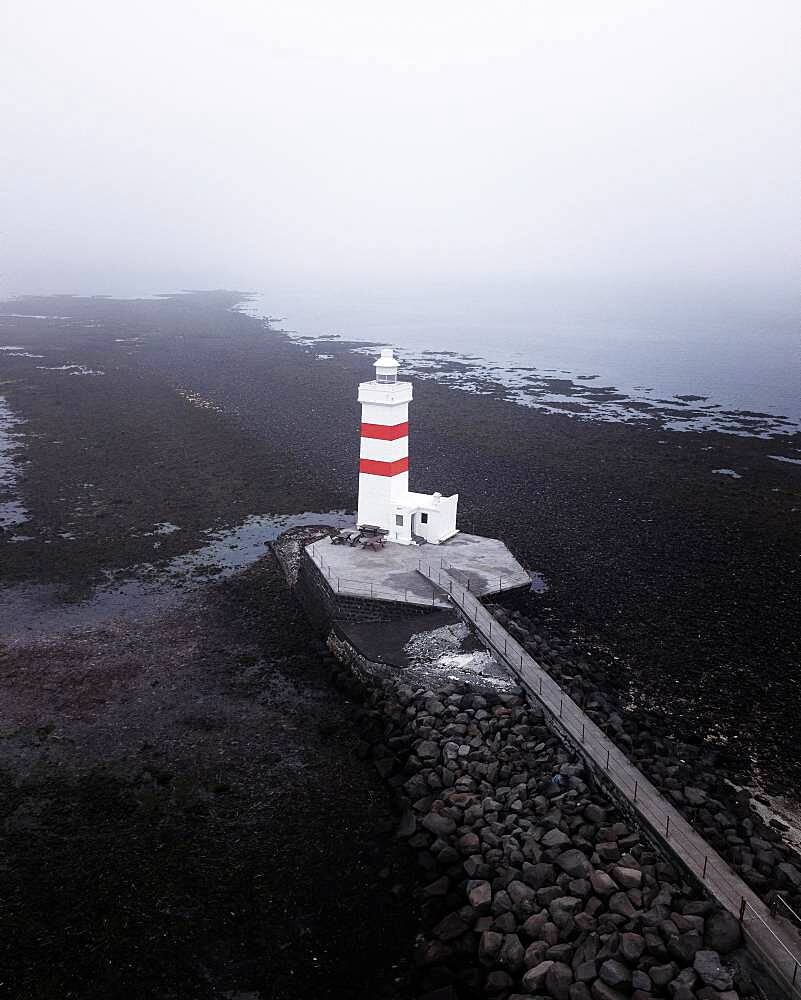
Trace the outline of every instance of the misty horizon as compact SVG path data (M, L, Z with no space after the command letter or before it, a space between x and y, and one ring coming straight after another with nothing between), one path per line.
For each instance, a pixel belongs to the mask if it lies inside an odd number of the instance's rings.
M394 11L365 3L277 5L140 5L130 18L89 0L69 7L11 2L1 14L4 81L0 115L5 150L0 191L0 296L28 293L139 294L216 286L267 292L271 285L326 289L395 288L410 284L612 287L625 296L643 288L699 289L702 294L788 299L794 291L800 226L795 201L799 163L797 100L801 71L788 43L795 30L795 5L777 1L755 8L743 3L578 5L568 11L530 4L406 6Z

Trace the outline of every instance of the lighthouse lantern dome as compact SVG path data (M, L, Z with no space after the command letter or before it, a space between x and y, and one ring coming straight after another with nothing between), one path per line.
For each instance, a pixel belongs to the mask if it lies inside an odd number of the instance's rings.
M397 373L399 366L399 362L395 359L391 348L382 349L381 354L374 364L376 375L375 382L386 384L397 382Z

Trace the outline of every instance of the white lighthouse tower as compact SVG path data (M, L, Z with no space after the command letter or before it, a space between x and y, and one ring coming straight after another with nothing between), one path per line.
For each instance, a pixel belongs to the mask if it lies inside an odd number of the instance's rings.
M456 534L456 512L458 496L444 497L437 493L430 495L408 492L408 444L409 438L408 405L412 399L412 386L410 382L398 382L397 375L399 365L391 349L384 349L375 363L375 380L359 384L358 399L362 406L358 509L357 524L378 526L387 530L389 540L402 544L440 543Z

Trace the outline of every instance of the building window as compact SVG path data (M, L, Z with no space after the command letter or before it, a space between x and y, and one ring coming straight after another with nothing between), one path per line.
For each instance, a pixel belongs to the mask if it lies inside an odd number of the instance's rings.
M423 524L427 524L428 522L428 514L426 513L421 513L420 518L421 516L421 523Z
M377 374L376 381L380 383L395 383L397 378L395 374Z
M396 514L395 518L396 526L403 526L404 520L403 515L399 514Z

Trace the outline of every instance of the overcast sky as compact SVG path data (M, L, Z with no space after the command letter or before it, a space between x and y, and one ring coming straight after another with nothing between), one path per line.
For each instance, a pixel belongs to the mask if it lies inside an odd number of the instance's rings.
M30 291L130 292L191 287L266 288L272 282L328 284L569 278L578 280L705 281L736 285L796 284L799 253L801 13L797 0L590 0L482 0L284 0L117 2L110 0L0 0L0 293Z

